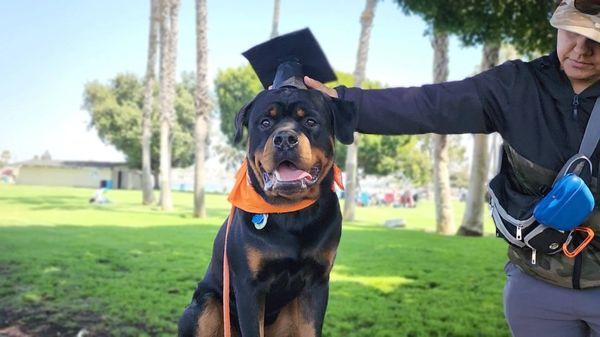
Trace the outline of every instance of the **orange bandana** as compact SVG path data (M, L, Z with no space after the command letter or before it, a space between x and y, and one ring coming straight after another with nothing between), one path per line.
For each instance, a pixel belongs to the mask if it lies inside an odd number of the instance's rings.
M236 175L236 181L228 197L228 201L235 207L250 213L286 213L300 210L310 206L317 201L315 199L306 199L290 204L280 204L274 205L267 202L257 193L251 185L247 175L247 160L245 159L242 164ZM339 188L344 189L342 181L342 170L335 164L333 165L334 179L334 184L337 184ZM332 190L335 188L332 185Z

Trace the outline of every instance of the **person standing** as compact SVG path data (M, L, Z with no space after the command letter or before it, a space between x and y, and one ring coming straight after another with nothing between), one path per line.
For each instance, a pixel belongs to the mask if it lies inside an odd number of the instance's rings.
M504 140L504 162L496 180L494 193L505 196L507 210L517 218L530 211L521 201L531 197L539 197L544 195L567 160L578 151L595 102L600 92L600 0L566 0L561 2L550 20L550 24L558 30L556 48L554 52L529 62L518 60L510 61L475 76L463 80L408 88L392 88L372 90L345 87L329 88L319 82L307 77L305 81L308 87L319 90L330 96L355 102L358 110L357 132L376 134L419 134L428 133L449 134L498 132ZM533 259L531 249L510 245L508 253L509 261L505 267L507 278L504 291L505 316L513 335L517 337L529 337L533 336L558 337L600 336L600 240L598 236L574 259L561 253L550 255L539 254ZM600 229L598 170L600 163L600 150L597 146L591 158L593 169L590 187L596 201L594 212L583 224L597 233Z

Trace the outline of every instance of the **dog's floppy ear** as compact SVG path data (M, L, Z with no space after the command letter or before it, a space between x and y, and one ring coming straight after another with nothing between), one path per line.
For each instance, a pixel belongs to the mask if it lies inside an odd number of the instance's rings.
M332 113L334 132L336 138L343 144L349 145L353 143L354 139L354 134L358 121L358 116L357 109L354 103L336 98L331 98L330 100L332 108Z
M234 138L234 144L236 144L240 142L242 138L243 134L243 128L248 125L248 112L252 106L253 102L254 101L251 101L243 106L239 111L236 116L235 121L235 128L236 130Z

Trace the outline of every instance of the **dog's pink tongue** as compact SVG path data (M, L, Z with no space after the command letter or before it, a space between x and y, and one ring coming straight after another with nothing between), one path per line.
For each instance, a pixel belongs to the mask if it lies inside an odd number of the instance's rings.
M312 176L307 172L296 168L293 164L284 163L279 166L277 170L278 180L283 181L290 181L299 180L305 178L312 179Z

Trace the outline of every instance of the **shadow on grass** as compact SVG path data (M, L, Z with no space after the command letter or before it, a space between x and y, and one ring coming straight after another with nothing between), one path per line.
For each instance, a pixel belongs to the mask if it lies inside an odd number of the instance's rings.
M27 205L28 208L33 209L61 209L68 210L81 209L82 205L90 204L87 199L71 196L52 195L54 196L42 196L32 197L10 196L8 197L0 196L0 203L7 203L19 205Z
M28 209L32 211L62 210L66 211L81 210L91 210L103 212L154 215L171 215L175 214L181 218L193 218L192 209L188 208L179 209L169 212L160 211L157 206L153 209L138 204L122 203L112 203L101 205L90 204L87 198L82 197L53 195L51 196L38 196L34 197L12 196L6 197L0 195L0 203L19 205L23 205ZM225 219L229 212L229 208L217 207L207 207L207 213L213 217L217 217Z
M138 208L138 205L124 204L108 204L106 208L105 205L89 205L88 209L112 213L127 213L169 216L175 215L181 218L194 218L191 208L187 209L183 209L179 208L173 211L167 211L169 212L162 211L157 207L154 209L142 208L140 205L139 209L133 209L128 207ZM210 214L209 218L220 218L225 219L229 213L229 208L219 208L207 207L206 210L207 214ZM116 207L109 207L111 206L118 206ZM122 209L118 208L122 206Z

